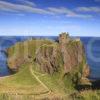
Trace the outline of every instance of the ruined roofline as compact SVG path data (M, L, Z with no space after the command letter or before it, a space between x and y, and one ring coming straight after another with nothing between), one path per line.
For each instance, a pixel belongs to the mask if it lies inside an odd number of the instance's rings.
M67 32L62 32L62 33L58 35L60 36L69 36L69 33Z
M61 32L63 33L59 34L59 43L67 43L71 40L77 41L81 41L80 38L72 38L70 37L68 32Z

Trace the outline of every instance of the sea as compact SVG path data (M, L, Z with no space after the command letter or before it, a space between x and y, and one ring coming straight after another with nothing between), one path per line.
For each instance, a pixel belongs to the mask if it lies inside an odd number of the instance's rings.
M76 38L80 38L82 42L84 45L84 47L86 55L87 62L91 70L91 73L89 77L90 79L99 80L100 80L100 37L82 37L76 36L78 37L72 37L73 39ZM49 39L54 41L58 39L58 37L56 36L0 36L0 77L1 77L5 76L10 75L10 70L8 69L7 62L7 57L6 52L7 48L8 48L18 42L24 41L30 39L34 38L37 39Z

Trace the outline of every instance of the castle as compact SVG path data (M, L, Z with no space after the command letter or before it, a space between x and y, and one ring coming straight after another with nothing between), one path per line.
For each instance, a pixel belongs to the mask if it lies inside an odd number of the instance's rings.
M66 32L68 33L64 32L60 34L59 37L59 43L64 43L62 44L68 43L71 39L71 37L70 37L68 32ZM80 41L80 38L75 38L71 40L77 41Z
M64 43L64 44L69 42L70 40L69 34L65 32L63 34L62 32L59 36L59 43Z

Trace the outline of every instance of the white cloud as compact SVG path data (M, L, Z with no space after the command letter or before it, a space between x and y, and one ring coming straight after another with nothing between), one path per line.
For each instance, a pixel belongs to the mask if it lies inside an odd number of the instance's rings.
M65 14L67 18L68 17L79 18L92 18L94 16L90 15L88 15L84 14L86 15L81 14L77 14L77 13L67 8L63 7L58 8L50 7L49 6L48 10L56 14Z
M91 12L100 13L100 7L79 7L75 9L77 10L75 11L84 12Z
M59 14L72 14L70 15L75 14L74 12L67 8L63 7L56 8L52 7L49 7L48 10L54 13Z
M46 10L35 7L31 7L26 5L17 4L9 3L11 2L0 1L0 10L7 11L8 8L8 11L17 12L27 12L32 13L45 14L53 14L53 13Z
M90 15L82 15L77 13L71 9L69 9L66 7L55 7L41 8L37 7L35 3L34 5L34 3L27 0L25 1L26 0L20 0L20 1L19 3L20 3L22 1L24 1L23 4L20 4L16 3L18 4L16 4L9 2L4 1L0 1L0 10L3 11L9 12L13 12L17 14L18 12L18 14L21 13L19 14L23 13L22 14L27 12L28 13L32 13L43 14L56 15L60 15L58 16L62 15L66 15L64 16L68 17L83 18L91 18L94 16ZM80 11L91 11L91 9L97 12L99 12L100 10L100 9L96 8L89 8L83 7L79 7L75 10ZM33 5L35 6L32 6Z
M91 15L84 14L86 15L80 14L76 14L74 15L65 15L68 17L79 18L83 18L88 19L93 18L93 16Z
M62 7L59 8L49 7L48 10L54 13L59 14L65 14L67 18L68 17L79 18L92 18L94 16L85 14L84 15L82 14L78 14L75 12L69 9Z
M32 0L32 2L28 0L17 0L19 4L20 3L28 6L35 7L36 5Z

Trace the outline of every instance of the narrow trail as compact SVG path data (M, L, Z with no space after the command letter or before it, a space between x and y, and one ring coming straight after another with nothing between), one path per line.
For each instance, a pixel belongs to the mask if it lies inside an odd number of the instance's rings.
M34 73L33 68L32 70L32 66L31 64L29 68L31 73L42 86L50 92L50 89L38 78Z
M9 75L7 76L1 76L0 79L10 78L10 77L14 75Z
M41 76L45 76L47 74L43 74L38 72L33 71L34 73L35 75L35 73L40 75Z

